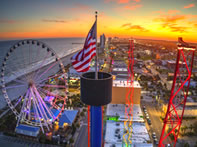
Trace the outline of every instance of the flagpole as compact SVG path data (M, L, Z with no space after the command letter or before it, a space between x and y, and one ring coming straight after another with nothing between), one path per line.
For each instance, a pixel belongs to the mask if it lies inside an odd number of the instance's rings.
M93 106L92 104L91 109L91 117L90 115L91 119L91 132L90 130L91 134L91 147L101 147L102 145L102 107L100 106ZM98 80L98 59L97 42L97 10L95 13L96 28L95 31L96 47L95 66L95 80Z
M95 79L98 79L98 63L97 59L98 61L97 53L98 55L97 46L97 11L95 11L95 15L96 27L96 36L95 34L96 40L96 50L95 63Z

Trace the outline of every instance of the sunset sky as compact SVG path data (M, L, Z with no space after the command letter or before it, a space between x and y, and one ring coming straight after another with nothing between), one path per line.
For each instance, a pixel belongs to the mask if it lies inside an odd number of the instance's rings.
M178 36L182 36L186 41L197 42L197 0L0 0L0 40L28 38L75 37L85 37L87 34L95 19L94 13L97 9L98 13L98 35L104 33L108 37L112 37L116 36L121 37L130 37L155 39L176 40Z

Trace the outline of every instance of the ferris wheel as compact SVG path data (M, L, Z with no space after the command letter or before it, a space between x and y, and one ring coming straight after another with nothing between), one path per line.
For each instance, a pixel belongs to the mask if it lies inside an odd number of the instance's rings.
M2 92L7 104L16 116L17 120L17 125L22 123L34 126L39 126L43 132L47 129L50 130L54 121L58 119L64 109L66 103L67 95L67 76L62 62L53 49L52 49L44 43L40 41L36 40L24 40L16 43L12 46L4 57L1 69L1 82Z

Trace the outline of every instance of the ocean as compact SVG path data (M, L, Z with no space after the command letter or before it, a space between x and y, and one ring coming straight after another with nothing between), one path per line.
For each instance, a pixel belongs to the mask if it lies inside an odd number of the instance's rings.
M28 73L37 68L36 64L44 61L42 60L45 60L45 66L53 61L50 58L50 57L46 59L41 56L37 56L38 52L35 47L33 47L27 52L23 53L23 52L19 50L20 51L15 50L12 56L9 57L11 58L6 64L6 68L9 69L9 67L12 71L12 74L11 72L7 73L5 73L4 78L5 76L5 81L10 81L16 78L17 75L22 75L26 73ZM48 39L34 39L40 41L46 44L55 51L59 58L61 58L64 65L64 66L69 63L70 63L70 59L69 55L81 49L82 49L85 38L52 38ZM0 41L0 70L2 67L2 63L5 61L3 61L6 56L6 54L13 45L19 41L20 40L13 40L9 41ZM20 90L9 89L8 92L10 93L9 97L12 98L17 97L14 95L20 95ZM0 87L0 109L4 107L6 103L4 99ZM35 65L28 66L28 62L31 63L31 61L29 60L34 60L36 61ZM23 62L27 60L27 63ZM29 59L30 56L32 59ZM42 52L39 53L42 54ZM32 55L27 55L30 54ZM20 63L21 65L18 64Z
M48 39L34 39L41 41L45 43L55 51L60 58L67 55L72 53L82 48L85 40L84 38L50 38ZM3 59L5 56L7 52L15 43L19 41L20 40L13 40L9 41L0 41L0 67L1 67Z

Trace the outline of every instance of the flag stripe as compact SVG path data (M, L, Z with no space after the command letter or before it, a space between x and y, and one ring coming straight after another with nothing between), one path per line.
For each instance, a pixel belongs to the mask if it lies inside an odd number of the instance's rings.
M91 52L95 51L96 47L96 45L92 46L88 49L90 50L84 54L84 58L83 59L85 59L85 57L89 55ZM77 60L73 60L73 63L80 62ZM81 62L82 62L82 61L81 60Z
M96 21L90 30L86 38L83 49L77 53L72 57L71 58L72 64L76 71L79 72L85 72L89 70L90 66L91 59L96 55L96 37L95 33L96 29Z
M83 62L78 61L74 62L73 63L73 67L76 68L80 66L80 65L84 65L82 64L93 57L95 52L91 52L93 53L91 55L86 57L83 61Z
M85 65L90 63L92 57L95 56L96 53L95 52L91 52L93 53L89 56L87 56L87 60L85 60L80 64L78 66L74 65L75 69L77 70L82 67L85 66Z

